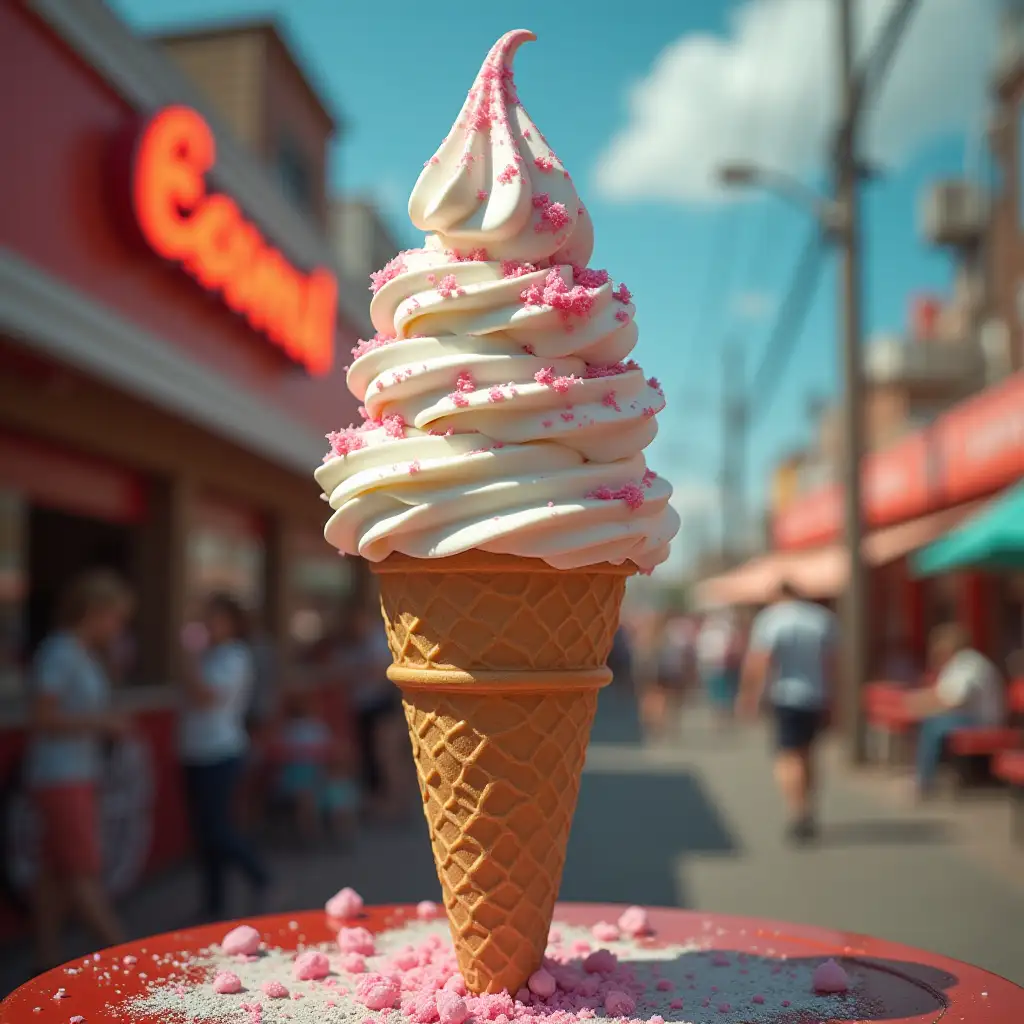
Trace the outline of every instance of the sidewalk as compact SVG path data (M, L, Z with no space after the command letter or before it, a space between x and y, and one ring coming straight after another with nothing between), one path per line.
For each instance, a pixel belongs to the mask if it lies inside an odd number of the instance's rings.
M756 728L720 734L700 708L687 711L677 743L654 747L642 744L633 704L627 696L609 691L603 696L584 779L562 887L563 899L677 905L740 914L772 917L878 935L967 960L1023 983L1024 857L1010 849L1006 824L978 828L975 808L922 812L901 807L889 784L844 769L834 751L828 753L823 790L823 835L817 847L794 852L782 840L783 817L771 778L766 737ZM400 902L439 897L425 826L417 815L401 828L368 830L351 853L274 853L274 863L289 886L281 900L294 909L317 908L342 885L353 885L370 902ZM123 909L132 935L141 935L182 926L196 899L191 874L184 868L152 881L127 901ZM5 952L0 970L0 992L23 980L30 967L25 948ZM89 947L85 936L69 937L68 954L82 955ZM1001 810L993 804L987 808L993 823Z

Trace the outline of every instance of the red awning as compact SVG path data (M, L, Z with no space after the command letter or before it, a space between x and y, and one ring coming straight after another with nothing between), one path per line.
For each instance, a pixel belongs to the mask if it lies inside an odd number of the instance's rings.
M699 607L763 604L770 600L781 583L786 581L809 598L818 599L835 597L845 588L849 571L848 560L843 545L834 544L814 549L799 551L778 551L755 557L737 568L702 581L696 586L695 597ZM868 563L875 566L889 563L933 541L979 510L984 502L975 502L923 516L872 533L863 541L863 550Z

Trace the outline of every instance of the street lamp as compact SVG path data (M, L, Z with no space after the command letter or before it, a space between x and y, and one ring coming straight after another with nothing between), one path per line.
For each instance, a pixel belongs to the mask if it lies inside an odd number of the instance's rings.
M846 228L844 209L839 203L810 189L795 177L785 172L767 168L748 162L733 162L721 166L717 172L718 182L729 188L758 188L778 195L809 213L818 221L824 234L831 238L841 238Z
M866 680L869 638L867 602L867 572L862 553L863 519L861 488L861 468L863 444L863 372L861 348L861 303L858 181L861 175L856 159L855 142L856 117L852 91L852 6L849 0L843 0L843 65L844 109L835 152L835 199L820 195L789 174L745 162L729 163L718 170L718 180L727 187L758 187L777 194L813 215L825 236L836 244L842 253L840 276L840 365L843 369L844 511L844 538L849 557L849 579L844 606L845 686L844 725L851 731L853 761L860 762L866 758L866 726L861 697Z

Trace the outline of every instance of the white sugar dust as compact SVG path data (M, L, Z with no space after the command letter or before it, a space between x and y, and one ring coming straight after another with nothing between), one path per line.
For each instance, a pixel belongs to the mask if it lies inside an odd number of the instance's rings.
M373 951L366 956L351 950L355 937L341 934L341 942L290 950L264 948L257 955L228 954L218 947L172 962L174 974L151 984L146 994L126 1003L110 1002L119 1019L156 1018L169 1024L515 1024L624 1024L772 1024L781 1020L823 1020L859 1018L866 1008L858 1006L857 991L864 979L851 968L848 993L815 992L815 971L822 961L710 949L707 934L687 945L655 947L636 940L614 939L614 925L599 925L592 929L556 924L544 964L520 993L477 996L467 995L444 919L416 922L373 936Z

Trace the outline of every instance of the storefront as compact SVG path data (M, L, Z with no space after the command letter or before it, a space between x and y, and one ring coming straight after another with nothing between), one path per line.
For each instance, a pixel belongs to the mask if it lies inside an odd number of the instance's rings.
M995 574L969 571L919 580L909 571L906 556L951 529L1024 476L1024 374L1018 373L941 415L928 429L913 434L890 449L869 456L865 461L864 484L865 518L869 533L865 543L865 557L874 566L871 608L875 619L873 663L878 667L886 658L885 644L905 646L919 662L924 657L927 633L933 625L956 616L970 628L975 645L1002 662L1014 640L1006 635L1007 623L1019 623L1018 582ZM820 557L820 551L842 541L842 493L833 485L798 499L775 519L773 531L777 556L793 559Z
M162 808L140 834L136 874L179 857L185 843L173 750L174 683L182 633L205 593L228 589L248 604L260 631L277 647L282 677L316 672L315 651L363 575L322 543L322 507L310 474L324 453L323 433L355 417L343 380L347 352L367 328L365 289L339 277L320 227L288 202L267 171L236 142L177 71L96 0L72 4L42 1L0 5L0 89L19 100L0 109L5 152L0 244L0 790L16 792L24 725L25 668L34 646L52 625L56 595L78 571L101 565L129 579L138 596L138 614L117 666L124 702L137 710L146 752L135 768L149 779L131 798ZM17 826L6 820L8 844L17 841Z

